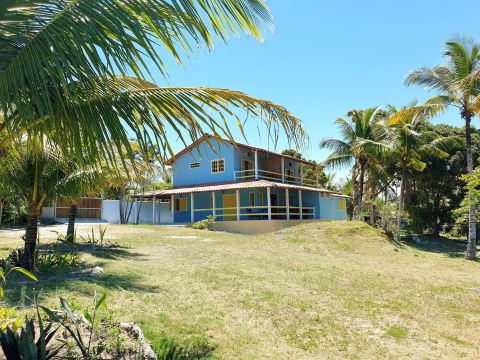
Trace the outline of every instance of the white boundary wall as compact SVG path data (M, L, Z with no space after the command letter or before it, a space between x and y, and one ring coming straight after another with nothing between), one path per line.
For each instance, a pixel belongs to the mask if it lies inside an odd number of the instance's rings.
M131 224L136 223L138 213L138 224L165 224L172 223L172 216L168 203L159 203L158 200L155 204L155 215L153 211L153 202L134 202L132 208L128 223ZM103 200L102 207L101 219L112 224L120 224L120 210L119 208L120 200ZM55 220L54 207L43 207L42 212L41 219ZM127 206L130 207L130 201ZM126 203L123 204L126 208Z

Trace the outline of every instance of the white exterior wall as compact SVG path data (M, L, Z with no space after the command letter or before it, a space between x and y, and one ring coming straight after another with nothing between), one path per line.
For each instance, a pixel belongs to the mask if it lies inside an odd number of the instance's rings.
M133 204L128 224L132 224L135 223L137 216L137 212L139 212L138 223L141 224L153 224L153 202L138 202ZM119 200L104 200L103 203L101 219L113 224L118 224L120 221ZM168 203L161 203L155 202L155 224L164 223L172 223L171 211L170 211ZM126 208L126 203L124 205Z
M40 219L44 219L53 220L55 216L54 215L54 207L44 207L42 208L42 212L40 218Z
M169 205L168 203L159 203L157 199L155 206L155 219L153 219L153 202L138 202L133 204L128 224L132 224L135 222L137 215L136 215L139 210L139 224L153 224L153 220L155 224L165 224L172 223L172 216ZM119 200L103 200L102 207L101 219L112 224L120 224L120 219ZM41 219L50 220L54 220L54 207L43 207L42 210Z

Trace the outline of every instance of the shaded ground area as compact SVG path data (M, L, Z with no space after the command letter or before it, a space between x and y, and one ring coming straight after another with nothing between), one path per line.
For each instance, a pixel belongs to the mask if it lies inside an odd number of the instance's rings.
M197 349L212 349L209 358L236 359L268 358L275 359L371 358L478 358L480 342L480 263L466 261L457 256L464 251L465 243L447 239L431 240L399 246L365 224L352 222L324 222L301 225L270 234L251 236L206 232L183 228L143 226L108 226L106 239L120 243L120 248L98 252L85 247L79 249L87 261L104 267L105 271L101 276L78 279L47 278L36 284L28 284L24 289L12 283L6 291L10 300L26 296L26 302L36 294L47 304L56 304L61 294L79 309L95 292L107 292L109 305L113 315L124 321L137 321L154 346L159 346L167 336ZM0 236L0 254L22 243L14 235L2 232ZM43 242L48 242L56 236L43 228ZM87 232L91 228L81 225L78 232Z

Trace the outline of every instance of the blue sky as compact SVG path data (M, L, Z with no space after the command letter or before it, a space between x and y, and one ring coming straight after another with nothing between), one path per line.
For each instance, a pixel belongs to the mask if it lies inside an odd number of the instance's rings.
M310 137L310 149L305 155L320 162L329 152L318 148L320 138L338 136L334 121L339 117L345 116L346 110L388 104L403 105L416 98L422 101L430 95L418 87L406 88L403 84L403 79L410 70L423 65L433 66L441 62L441 52L445 41L459 34L466 34L480 40L479 31L480 2L475 0L439 1L424 0L374 1L269 0L268 4L275 18L275 31L267 36L265 42L261 43L245 36L234 38L227 44L218 43L212 52L198 52L181 67L171 64L168 82L160 76L155 78L156 84L168 86L202 86L228 88L243 91L252 96L270 100L286 107L304 122ZM434 121L460 126L463 122L452 112ZM273 148L257 136L256 131L250 131L248 136L249 144ZM282 141L276 148L281 151L286 145Z

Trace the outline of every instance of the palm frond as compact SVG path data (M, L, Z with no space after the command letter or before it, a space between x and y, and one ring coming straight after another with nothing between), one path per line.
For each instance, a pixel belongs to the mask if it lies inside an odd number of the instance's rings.
M235 119L233 125L243 129L244 121L237 112L242 110L250 116L260 118L275 141L280 131L287 133L294 146L298 148L304 148L308 137L301 121L284 108L268 101L251 97L240 92L222 89L202 88L161 88L147 81L129 77L120 77L111 80L108 90L99 85L93 91L79 82L70 87L82 101L71 102L62 107L51 117L46 118L33 129L28 129L29 122L24 122L22 118L6 120L5 124L10 133L19 136L24 132L39 132L48 133L52 140L62 146L65 151L71 151L88 162L93 158L104 155L106 160L114 158L114 151L119 148L130 149L130 139L133 133L144 151L159 143L160 159L173 155L172 139L178 138L186 145L207 133L233 140L233 136L230 130L231 123L229 118ZM175 137L166 136L174 133Z
M352 166L355 158L351 155L338 155L334 153L327 158L327 159L320 163L323 167L335 170L343 168Z
M144 132L147 127L138 127L140 120L133 120L135 110L139 110L140 105L122 107L117 101L116 108L108 112L106 100L96 105L95 110L100 110L98 124L92 121L93 111L86 108L85 93L97 93L100 86L103 90L106 98L119 98L118 85L113 79L118 72L123 76L132 74L143 80L152 72L159 71L166 76L165 56L173 56L179 63L197 47L212 48L214 38L227 39L230 34L248 33L261 40L266 30L272 27L272 17L263 0L122 0L5 0L0 3L0 111L8 126L27 128L37 120L47 118L49 122L42 122L42 126L53 128L60 124L58 131L70 131L64 126L79 127L81 136L93 135L96 130L100 133L85 145L90 147L97 140L105 143L108 133L117 144L126 138L126 130L121 129L120 118L137 134ZM199 101L217 98L212 107L223 108L227 103L234 106L246 106L247 111L257 110L265 115L265 122L270 124L286 116L286 111L270 103L247 97L239 93L223 91L211 92L198 90L196 97L189 91L164 91L162 96L168 98L176 97L176 101L195 98ZM157 107L165 112L164 117L170 119L183 111L183 115L201 112L201 104L195 105L191 102L181 110L168 111L168 105ZM153 110L151 104L140 111L145 121L145 109ZM160 127L156 127L155 137L161 137ZM137 95L131 94L128 100L131 105ZM74 111L71 119L64 118L69 111ZM81 83L84 91L79 91L75 83ZM152 61L155 66L148 65L147 60ZM91 121L81 124L76 121Z

